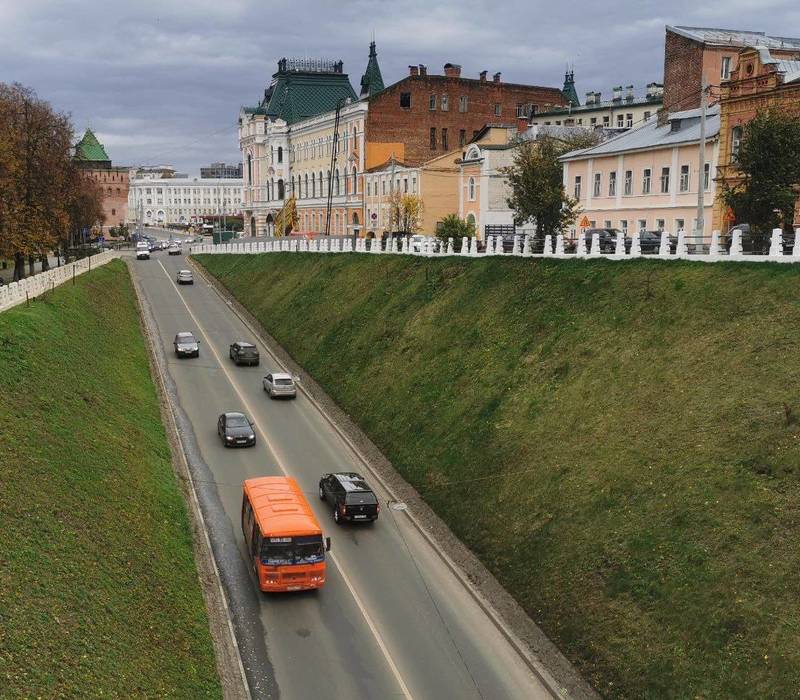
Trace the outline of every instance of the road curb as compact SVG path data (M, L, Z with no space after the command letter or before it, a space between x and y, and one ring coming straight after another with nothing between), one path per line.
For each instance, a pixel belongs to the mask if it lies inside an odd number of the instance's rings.
M549 655L558 657L560 674L568 676L568 682L562 682L556 679L529 644L522 639L482 591L476 586L467 573L450 555L423 523L408 508L401 511L466 590L531 671L555 698L574 700L587 700L599 697L578 674L569 662L545 636L532 620L530 622L552 648ZM287 363L295 364L289 355L248 310L241 305L223 285L192 258L190 249L187 261L255 336L260 338L264 347L277 363L292 373L297 373ZM397 491L358 446L353 439L330 414L329 410L300 382L299 386L301 391L370 473L395 500L409 500L397 497ZM441 521L417 494L416 501ZM484 581L489 578L499 586L490 572L478 562L485 571ZM469 551L442 522L443 526L452 538ZM315 388L321 393L326 393L314 382ZM405 480L392 468L398 479ZM363 433L357 425L353 424L355 429ZM384 457L387 464L391 467L391 463ZM364 435L365 439L371 443L368 436ZM523 612L527 620L531 619Z
M130 260L125 259L135 293L142 331L150 360L150 369L161 407L162 419L169 443L173 468L181 491L187 499L187 505L193 528L193 533L202 533L202 538L193 537L195 556L203 560L213 573L214 589L210 591L204 576L197 570L209 616L215 615L219 618L224 618L227 632L224 640L215 635L211 635L218 666L232 663L237 667L219 675L225 700L252 700L251 694L232 620L230 610L213 551L186 454L177 426L172 402L165 387L164 368L154 345L152 329L154 322L140 289L139 282L130 270ZM231 675L237 679L237 688L230 687Z

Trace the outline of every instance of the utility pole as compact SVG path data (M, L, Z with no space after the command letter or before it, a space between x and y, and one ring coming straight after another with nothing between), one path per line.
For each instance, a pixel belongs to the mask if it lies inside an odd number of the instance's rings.
M708 86L704 80L701 87L700 118L699 170L698 177L698 186L695 239L694 251L702 252L702 244L704 229L704 204L705 180L706 125L707 97Z
M337 158L340 114L343 101L341 100L336 104L334 126L332 141L330 167L329 169L327 201L326 206L326 212L325 235L329 237L330 233L331 214L333 191L333 184ZM345 178L345 188L346 186L346 176Z
M389 224L390 238L394 231L394 214L393 207L395 206L393 194L394 194L395 168L395 156L393 151L392 153L391 159L390 182L389 211L390 215L389 220Z

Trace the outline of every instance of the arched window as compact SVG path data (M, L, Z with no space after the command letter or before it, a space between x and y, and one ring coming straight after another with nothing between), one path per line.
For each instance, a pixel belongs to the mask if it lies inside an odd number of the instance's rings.
M471 202L475 200L475 177L470 177L468 181L468 198Z
M285 190L284 183L283 179L279 179L277 184L278 188L277 190L278 194L278 199L280 200L284 200L285 196Z
M306 197L310 196L308 195L309 189L308 191L309 185L308 174L305 174L304 183L304 196Z
M353 194L358 194L358 172L356 166L354 166L352 176L353 180L352 181L352 190Z
M295 178L296 177L292 176L291 181L291 187L290 196L294 195L296 194L295 185Z
M326 190L325 188L324 192L327 196L327 187L331 187L333 183L331 177L331 171L329 170L328 169L327 173Z
M252 155L248 153L247 158L247 180L248 180L247 184L252 184Z
M742 139L743 131L742 126L736 126L731 131L731 162L737 162Z
M317 184L316 179L312 173L312 179L311 177L312 185L312 197L316 197L316 188Z
M473 233L475 232L476 228L476 220L474 214L471 213L470 212L466 218L466 221L468 225L471 229Z
M282 164L283 160L283 150L281 146L279 146L277 150L277 162Z
M339 194L340 181L339 178L339 173L338 169L335 170L334 181L334 193L337 197ZM338 224L337 227L338 229Z
M324 192L323 175L322 171L320 171L319 174L319 197L323 196Z

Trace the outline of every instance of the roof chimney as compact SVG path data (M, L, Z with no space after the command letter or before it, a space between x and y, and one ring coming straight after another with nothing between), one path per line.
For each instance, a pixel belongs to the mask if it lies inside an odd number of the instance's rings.
M613 88L613 101L616 102L621 101L622 97L622 86L617 86Z
M486 70L482 70L479 75L481 83L482 82L486 82L487 78L487 72Z
M449 63L449 62L444 65L444 73L446 77L459 78L461 73L461 66L457 64Z
M501 72L496 72L493 76L493 82L496 83L500 83L501 81Z
M586 105L590 105L594 104L595 100L595 94L593 91L589 91L585 93L585 103Z
M409 75L411 76L415 76L419 75L419 70L418 66L414 65L410 65L409 68Z
M629 84L626 88L626 95L625 97L626 101L631 102L634 100L634 86Z
M418 68L419 70L419 75L422 76L427 76L427 68L428 67L423 64L419 64Z
M600 92L594 92L594 104L600 104L602 101L602 93Z

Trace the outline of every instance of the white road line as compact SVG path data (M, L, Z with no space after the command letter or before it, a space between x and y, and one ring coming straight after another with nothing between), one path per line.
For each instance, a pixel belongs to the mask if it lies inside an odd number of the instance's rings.
M181 291L160 260L158 262L199 331L205 338L210 349L221 369L257 426L276 462L281 470L286 476L290 476L284 461L264 430L259 427L256 419L256 415L246 398L240 390L237 383L213 346L210 337L188 305ZM380 633L362 601L335 555L331 552L328 557L333 561L372 633L405 697L409 700L414 700L394 661Z

